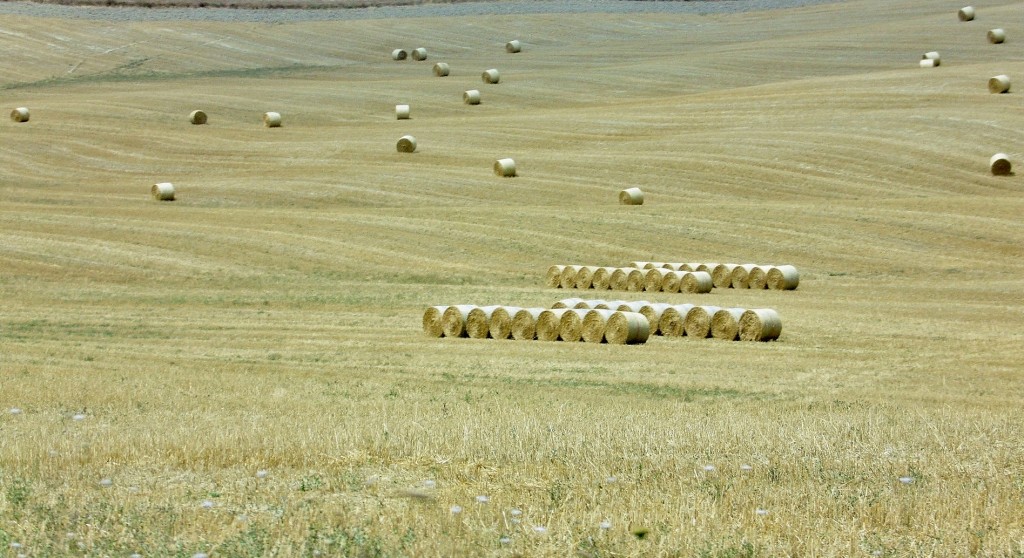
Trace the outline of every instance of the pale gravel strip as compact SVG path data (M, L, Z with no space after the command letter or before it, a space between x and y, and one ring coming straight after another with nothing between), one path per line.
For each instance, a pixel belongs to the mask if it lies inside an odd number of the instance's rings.
M509 0L482 2L435 3L406 6L394 6L366 8L292 9L178 8L146 8L124 7L74 6L26 2L0 2L0 15L15 15L48 18L118 21L201 21L277 23L309 21L407 18L545 14L605 13L628 14L661 13L718 14L781 9L840 2L845 0L705 0L683 1L571 0Z

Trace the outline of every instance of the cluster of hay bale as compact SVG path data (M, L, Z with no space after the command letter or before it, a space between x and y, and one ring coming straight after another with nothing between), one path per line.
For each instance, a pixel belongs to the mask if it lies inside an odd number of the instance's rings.
M716 288L790 290L795 290L799 284L799 274L795 266L789 265L740 264L724 263L715 265L711 271L714 284Z
M714 288L743 288L785 290L795 290L799 284L799 273L793 265L779 265L695 263L630 262L626 267L615 267L580 265L553 265L548 268L545 281L546 286L552 288L665 292L670 293L708 293Z
M780 316L774 309L766 308L749 309L741 308L724 308L716 306L701 306L688 304L678 305L653 305L649 319L656 324L655 334L666 337L685 337L693 339L701 339L712 338L725 340L760 341L776 340L781 335L782 325Z
M644 344L650 336L650 323L644 315L633 311L557 308L524 308L508 306L490 306L457 305L453 306L431 306L426 309L422 322L424 332L433 337L465 337L483 339L500 339L566 341L618 344Z
M411 56L412 59L418 61L422 61L427 59L427 49L420 47L409 51L402 49L394 49L391 54L393 60L399 61L403 61L407 59Z

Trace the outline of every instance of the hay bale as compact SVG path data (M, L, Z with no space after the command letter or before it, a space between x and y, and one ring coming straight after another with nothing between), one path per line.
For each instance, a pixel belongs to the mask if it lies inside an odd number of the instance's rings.
M732 285L731 274L738 264L728 263L716 264L711 272L714 288L730 288Z
M692 271L702 271L707 272L713 274L714 269L721 264L717 263L699 263Z
M609 290L611 286L611 276L616 268L612 267L600 267L594 270L592 278L592 287L596 290Z
M627 289L627 281L630 273L634 271L640 271L634 267L627 267L625 268L617 268L610 274L610 290L623 291Z
M799 274L797 269L791 265L772 266L768 271L767 280L768 288L772 290L793 290L797 288L799 284Z
M403 49L394 49L392 52L392 59L398 61L406 60L408 56L408 52Z
M698 294L704 294L712 292L713 284L711 274L707 272L695 272L682 272L679 291L683 293Z
M524 308L515 313L512 321L511 334L515 340L534 340L536 337L536 323L540 313L547 309L539 308Z
M563 341L572 342L579 342L582 337L582 323L586 313L593 310L579 309L571 309L561 316L559 328L559 336Z
M702 271L698 267L704 264L700 263L684 263L680 265L679 271Z
M940 54L936 51L931 51L923 54L922 57L922 61L927 60L931 60L934 62L934 66L939 66L941 62Z
M678 271L673 271L671 270L663 275L662 282L662 292L669 293L676 293L680 292L683 275L688 272Z
M935 67L939 65L939 61L930 59L923 59L919 61L919 66L922 68L930 68Z
M560 277L560 286L565 289L571 289L576 287L576 276L579 272L582 266L574 265L567 265L563 270Z
M271 128L282 127L282 118L279 112L265 112L263 115L263 122L265 127Z
M478 307L470 310L466 320L466 330L469 337L479 339L486 339L490 333L490 324L494 311L501 307L497 305Z
M610 344L644 344L650 338L651 324L643 314L627 312L617 312L608 318L604 334L605 341Z
M763 309L749 309L744 312L739 321L739 339L743 341L766 341L778 339L782 330L781 318L774 309L761 308Z
M653 262L637 261L627 263L625 267L635 268L640 269L650 269L656 267Z
M739 320L745 311L745 308L723 308L714 313L711 320L711 334L713 338L732 341L738 339L739 329Z
M962 7L958 12L958 19L962 22L972 21L975 17L975 11L974 7L970 6Z
M410 105L406 104L399 104L395 106L395 112L397 120L403 120L411 118L411 112Z
M682 263L670 262L666 262L661 267L665 269L676 271L680 271L683 265L686 265Z
M638 269L630 271L627 275L626 286L626 290L630 292L639 292L643 291L646 281L646 270L641 270Z
M641 269L645 269L645 270L649 269L662 268L664 267L664 262L645 262Z
M644 199L644 194L640 188L632 187L619 192L619 203L622 205L643 205Z
M512 40L506 43L505 48L507 53L521 53L521 42L518 40Z
M581 336L584 342L591 343L602 343L605 339L605 332L608 320L616 312L612 310L596 309L587 312L583 319L582 324Z
M648 321L654 334L660 334L658 329L662 317L665 311L673 306L667 303L648 303L641 307L639 311Z
M517 174L515 161L510 158L497 159L493 166L494 173L498 176L503 177L515 177Z
M555 341L559 340L560 330L560 322L562 315L571 310L566 308L551 309L541 312L538 317L536 323L536 339L543 341Z
M577 289L592 289L593 275L597 268L594 266L580 266L575 278L574 283Z
M733 289L744 289L749 288L749 274L754 267L757 267L756 264L742 264L734 268L730 276Z
M551 288L561 288L561 274L565 267L564 265L553 265L548 268L545 282L545 286Z
M450 337L465 337L469 334L466 329L466 323L470 311L478 307L474 305L457 305L447 307L442 315L442 326L445 336Z
M441 62L437 62L433 67L433 72L436 77L447 77L450 73L450 68L449 64Z
M993 175L1002 176L1010 175L1012 171L1012 166L1007 155L1004 153L997 153L990 158L990 170Z
M1000 28L995 28L997 29L992 29L987 32L987 38L990 43L995 44L1000 44L1004 43L1006 37L1005 30Z
M989 79L988 84L989 92L993 94L1009 93L1011 83L1009 77L1006 75L998 75Z
M659 268L654 268L647 270L644 279L643 290L651 292L661 292L663 289L663 283L667 274L673 272L672 270L663 267Z
M552 309L570 308L574 308L578 304L583 301L583 299L575 297L570 298L562 299L552 304Z
M695 306L691 304L684 304L680 305L673 305L663 311L660 319L657 325L658 333L663 336L670 336L679 337L685 334L684 324L687 313Z
M30 113L28 108L24 107L19 107L12 110L10 114L11 120L18 123L28 122L30 118Z
M415 137L411 135L405 135L400 138L396 144L397 151L400 153L412 153L416 151L417 147L417 143Z
M482 74L482 81L487 84L496 84L500 82L500 72L496 69L487 69Z
M684 319L684 328L686 336L697 339L701 339L709 337L711 333L711 323L713 315L722 308L715 306L694 306L687 313Z
M502 306L494 310L491 316L489 333L492 339L507 339L510 337L512 328L512 320L515 314L522 309L518 307Z
M157 183L152 185L151 190L152 197L159 201L173 201L175 198L175 189L172 183L167 182L163 183Z
M748 288L756 290L762 290L767 288L767 271L773 266L763 266L759 265L754 267L750 272L748 276Z
M442 317L448 306L430 306L425 311L422 320L422 327L424 332L431 337L439 338L444 336Z
M619 311L632 312L638 312L645 306L646 306L652 303L648 301L619 301L619 304L612 309Z
M606 309L617 310L621 306L629 303L629 301L619 300L611 300L605 301L593 305L593 309Z
M203 125L207 124L208 120L208 116L204 111L200 110L193 110L189 115L189 120L191 124L196 125Z
M598 304L604 304L608 301L601 299L583 299L572 308L579 309L591 309L595 308Z
M428 56L427 51L424 47L420 47L411 51L411 56L414 60L418 61L422 61L426 60Z
M481 95L479 90L468 90L463 92L463 103L470 105L479 105L481 102Z

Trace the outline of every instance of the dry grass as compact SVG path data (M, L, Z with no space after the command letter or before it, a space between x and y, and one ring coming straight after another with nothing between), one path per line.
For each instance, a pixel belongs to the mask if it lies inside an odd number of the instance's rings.
M0 549L18 542L29 556L102 555L367 556L1020 556L1024 537L1024 378L1024 257L1024 175L991 176L987 159L1001 150L1019 162L1019 95L989 95L984 82L994 74L1024 75L1021 41L993 47L984 38L990 25L1024 37L1024 3L978 6L978 25L959 23L949 2L853 0L782 12L723 16L591 15L329 22L275 25L171 22L124 24L3 17L0 83L7 108L30 106L31 122L1 121L0 187ZM547 307L562 292L542 286L550 262L619 263L633 260L790 262L801 270L797 291L717 290L707 295L663 294L653 302L778 309L786 325L778 342L724 343L657 337L637 346L429 338L419 324L426 306L465 302ZM454 68L444 81L389 56L395 45L423 45ZM479 107L467 107L458 96L495 63L504 76ZM625 184L641 184L651 201L639 207L620 207L614 195ZM507 154L529 171L512 181L494 176L488 166ZM394 137L413 133L425 146L415 157L394 153ZM165 179L181 190L174 203L155 202L148 187ZM922 72L914 60L930 48L943 52L943 66ZM259 121L266 110L281 110L287 126L269 131ZM394 121L398 101L416 105L416 120ZM211 124L193 127L183 116L200 105ZM514 57L502 51L509 36L530 46Z

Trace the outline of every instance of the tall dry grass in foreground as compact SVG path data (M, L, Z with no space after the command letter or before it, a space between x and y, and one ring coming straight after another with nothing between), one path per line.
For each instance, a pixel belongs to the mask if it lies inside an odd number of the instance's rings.
M990 154L1024 155L1007 137L1024 126L1013 95L988 95L984 81L994 73L1024 74L1020 43L989 45L984 30L996 25L1024 37L1022 3L978 7L979 28L955 20L957 5L915 1L858 0L796 10L728 16L590 15L304 23L282 25L1 20L0 92L8 105L32 108L31 122L0 125L0 551L11 556L314 556L1021 556L1024 552L1024 420L1020 416L1024 278L1022 176L991 177ZM660 294L657 301L778 310L785 326L778 342L748 343L657 337L640 346L432 339L419 332L424 307L461 303L549 306L566 292L542 286L547 266L561 261L616 265L637 260L793 263L802 273L795 292L718 289L707 295ZM451 65L451 76L436 80L428 65L390 60L391 49L422 46ZM501 84L486 87L480 106L463 105L460 95L489 67L501 68ZM619 206L616 193L631 184L644 187L644 206ZM514 157L519 177L496 178L490 168L497 157ZM148 189L162 180L175 183L176 202L155 202ZM396 154L393 141L405 133L417 137L417 153ZM942 51L942 67L919 70L920 51ZM281 111L283 128L263 128L260 114ZM192 126L186 117L195 108L208 112L208 125ZM396 121L395 103L411 104L413 119ZM507 56L503 44L521 38L524 52Z

